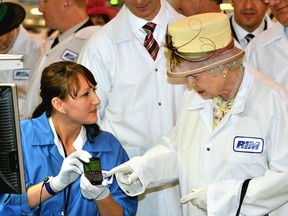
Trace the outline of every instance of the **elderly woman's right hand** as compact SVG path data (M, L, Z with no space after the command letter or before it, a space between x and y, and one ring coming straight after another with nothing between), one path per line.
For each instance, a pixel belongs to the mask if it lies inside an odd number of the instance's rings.
M112 169L107 173L107 177L111 176L115 174L117 176L117 180L121 182L121 183L126 185L130 185L134 183L138 180L139 182L139 178L138 177L132 168L128 165L124 163Z
M52 185L58 192L61 191L76 180L83 172L83 165L82 161L86 162L87 163L90 161L91 155L89 152L83 150L79 150L74 152L70 155L64 159L61 169L58 175L51 180Z

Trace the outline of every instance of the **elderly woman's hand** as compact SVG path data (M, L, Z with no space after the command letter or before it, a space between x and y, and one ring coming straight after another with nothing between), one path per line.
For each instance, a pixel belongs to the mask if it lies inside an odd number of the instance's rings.
M190 201L191 201L192 204L198 208L204 211L207 211L207 187L205 187L201 188L193 189L191 193L181 198L180 202L182 203L180 204L184 204Z

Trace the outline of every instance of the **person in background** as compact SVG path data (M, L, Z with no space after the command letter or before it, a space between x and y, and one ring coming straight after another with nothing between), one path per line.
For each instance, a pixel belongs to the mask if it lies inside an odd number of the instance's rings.
M46 26L57 31L52 34L50 38L47 39L46 43L41 46L37 55L38 58L36 59L32 69L33 71L33 75L30 80L26 101L24 108L24 117L27 118L31 117L33 111L40 102L41 100L39 95L40 89L40 85L41 73L45 67L56 61L71 61L76 62L83 46L90 36L97 32L100 26L93 26L92 22L89 18L86 11L87 4L86 0L51 0L47 1L40 1L39 7L39 11L42 12L44 17Z
M247 45L255 36L271 27L274 23L270 18L268 14L266 14L267 8L267 3L263 0L231 0L231 4L234 8L234 12L229 14L230 26L234 37L238 42L244 50Z
M272 12L274 16L278 21L273 27L262 33L258 36L246 47L247 57L248 62L258 69L263 73L270 77L288 89L288 63L287 65L288 48L288 0L269 0L268 5Z
M143 155L149 149L154 146L158 137L168 131L175 123L177 112L180 106L185 87L180 80L167 78L167 62L164 52L165 36L168 23L172 22L183 17L174 10L166 1L158 0L145 1L131 0L125 0L123 6L114 19L102 27L96 34L92 36L83 49L78 62L90 69L98 82L97 93L102 101L99 111L99 123L100 127L114 134L119 140L131 158ZM179 199L179 188L177 182L147 191L139 199L139 203L136 216L177 216L181 215Z
M91 215L123 215L130 216L135 214L137 206L137 197L127 197L119 187L116 180L104 178L102 185L92 185L83 173L83 163L88 163L92 157L100 157L103 174L112 168L128 160L127 154L117 139L111 134L100 129L97 124L97 106L101 103L95 92L97 84L92 73L85 67L76 63L67 61L54 62L43 70L41 81L41 93L42 101L35 111L32 119L21 121L21 132L27 192L20 195L12 194L0 194L0 215L83 215L87 216Z
M204 13L209 13L213 12L226 13L225 11L222 11L220 5L224 2L221 0L176 0L175 6L177 10L178 11L184 15L186 16L190 16L199 14ZM241 46L235 38L234 37L234 42L236 47L241 48Z
M116 8L109 6L107 1L105 0L89 0L87 6L87 13L94 25L101 25L101 26L107 23L116 16L119 10Z
M24 105L26 98L26 94L28 87L28 82L32 75L33 70L32 72L31 68L33 64L36 57L37 50L39 49L40 45L44 43L44 40L36 37L29 33L22 25L22 23L25 18L26 14L24 8L20 5L15 3L7 2L1 2L0 5L0 54L12 54L23 55L23 68L19 69L11 70L0 70L0 82L5 83L14 83L17 85L18 101L19 106L20 118L23 118L23 113Z
M202 13L213 12L222 12L220 5L224 2L221 0L175 0L175 9L180 13L186 16L190 16Z
M145 189L179 179L179 184L181 189L183 216L200 216L215 215L220 216L253 215L286 216L288 211L287 197L288 189L288 151L287 147L288 133L288 93L284 88L255 69L244 61L244 51L234 46L234 41L229 26L229 21L225 13L206 13L193 16L174 22L168 26L167 45L170 64L168 75L174 77L186 77L187 87L176 124L169 133L159 139L157 145L149 150L141 157L132 158L127 162L111 170L106 176L115 174L120 187L129 195L141 194ZM247 189L241 206L239 202L241 195Z

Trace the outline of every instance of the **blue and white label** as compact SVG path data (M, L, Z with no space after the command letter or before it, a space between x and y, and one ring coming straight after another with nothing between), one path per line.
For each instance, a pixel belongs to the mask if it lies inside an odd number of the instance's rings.
M14 70L13 77L14 80L28 80L28 79L30 75L31 70L29 69L16 69L18 70Z
M263 152L264 146L264 141L262 138L252 137L246 137L238 136L234 138L233 149L236 152L250 153L254 153L259 154Z
M70 50L66 49L63 53L61 57L61 59L67 61L71 61L76 62L77 58L78 58L78 54Z

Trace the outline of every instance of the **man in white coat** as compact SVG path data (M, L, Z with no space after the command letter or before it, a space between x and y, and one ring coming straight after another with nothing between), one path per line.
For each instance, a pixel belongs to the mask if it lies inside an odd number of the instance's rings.
M40 45L44 43L44 40L36 37L27 31L21 24L24 19L26 14L24 9L21 5L10 2L2 2L0 6L0 54L12 54L23 55L23 68L19 69L9 70L0 70L0 82L5 83L14 83L17 85L18 101L20 118L23 118L23 111L26 98L26 94L28 87L28 83L32 75L32 71L31 68L34 63L38 49L39 49Z
M288 66L287 62L288 50L288 0L269 0L269 6L274 16L278 21L274 26L261 34L254 39L245 49L247 54L247 58L248 62L258 69L258 70L267 75L288 89Z
M182 201L183 216L235 216L238 208L241 215L252 215L287 216L288 172L288 150L287 146L288 134L288 92L279 84L259 72L243 61L244 51L234 46L227 15L220 13L211 13L192 16L170 24L168 28L168 45L171 57L169 75L173 77L187 77L187 87L176 124L168 134L160 138L157 145L148 151L141 157L134 157L127 162L111 170L108 176L116 173L116 177L120 186L129 195L141 194L146 189L179 179ZM241 206L239 202L244 181L250 179L248 187Z
M272 27L274 23L266 12L268 8L265 0L230 0L231 4L234 9L229 15L230 26L234 37L241 46L244 49L253 38L262 32Z
M112 132L120 141L127 152L130 158L143 155L145 152L155 145L157 138L168 131L175 123L177 112L179 108L184 91L186 85L174 83L178 80L172 79L168 79L167 74L166 59L164 52L165 35L168 23L175 21L183 16L177 13L166 1L154 0L149 1L125 0L125 4L118 13L116 17L98 31L97 34L93 35L81 53L79 62L89 68L95 76L97 81L97 93L101 100L99 113L100 117L98 122L102 129ZM139 197L139 203L137 212L137 216L175 216L180 215L179 190L177 182L148 191L143 195ZM142 27L149 21L157 24L153 34L154 40L156 40L159 47L157 56L152 57L143 45L145 39L147 34Z
M52 63L59 61L72 61L76 62L79 56L80 51L85 43L90 37L93 34L101 27L93 25L92 21L89 18L86 12L87 0L67 0L63 1L55 0L50 0L48 1L40 1L39 11L42 12L44 17L46 26L51 28L57 30L51 37L47 39L46 43L41 46L37 54L38 58L35 61L33 68L33 75L30 80L29 85L29 89L27 93L27 97L24 109L24 117L27 118L31 117L33 112L41 101L40 95L40 81L42 72L44 68Z

